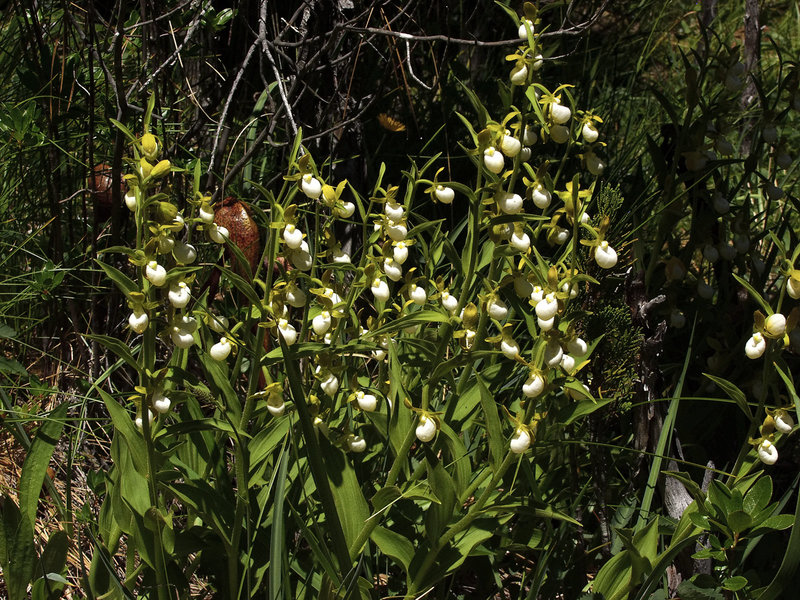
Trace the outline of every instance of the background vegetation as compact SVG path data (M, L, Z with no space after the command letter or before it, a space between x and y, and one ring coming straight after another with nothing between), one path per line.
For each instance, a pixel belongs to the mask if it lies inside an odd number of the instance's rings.
M434 565L438 577L415 580L400 548L436 547L430 531L456 526L487 483L459 470L458 459L477 473L493 452L491 429L518 392L506 385L511 371L487 371L486 394L445 443L411 448L401 483L425 482L425 490L393 496L383 487L397 449L381 454L379 436L369 437L368 459L338 467L360 489L365 515L397 503L384 532L344 562L308 450L311 438L298 418L272 419L263 401L249 416L244 408L259 382L247 360L286 375L274 348L237 356L238 374L216 373L210 360L182 358L170 375L182 385L181 414L151 451L164 461L139 477L144 490L158 471L161 518L141 510L122 481L136 459L133 395L147 365L137 337L126 328L130 296L97 259L135 280L135 270L114 247L135 247L141 225L123 203L136 147L116 121L140 138L153 101L150 129L176 170L166 190L188 217L197 193L220 205L229 196L252 205L269 260L268 229L295 194L283 177L297 173L298 131L320 177L359 195L359 210L391 183L432 178L473 186L476 165L467 153L476 143L459 114L481 130L479 100L498 123L511 105L508 56L520 44L512 14L523 15L521 2L220 2L206 1L28 2L10 0L0 21L0 162L0 377L3 511L0 560L7 597L109 596L252 597L386 597L430 591L431 597L595 598L778 598L796 577L800 546L794 524L800 457L794 435L776 435L780 456L773 466L762 466L749 442L764 436L768 409L797 406L798 338L788 285L799 247L798 201L800 8L790 0L762 2L541 2L537 31L546 87L568 84L573 104L601 117L603 169L589 211L611 218L606 236L621 258L608 274L586 261L600 285L582 289L573 309L584 317L578 333L595 343L584 377L597 404L583 414L552 422L514 468L490 478L499 491L467 539ZM416 222L441 223L460 253L469 243L465 204L434 204L414 185ZM743 347L754 331L766 329L755 310L789 316L786 349L773 339L764 359L747 360ZM236 284L235 258L226 257L224 312L245 320L257 284ZM360 228L337 224L334 234L354 257L369 238ZM444 500L437 481L454 479L458 488L437 525L424 513ZM236 426L211 397L241 397ZM243 347L261 348L264 330L241 328ZM211 265L221 258L216 245L200 246L200 264ZM210 268L197 273L196 290L217 286ZM214 482L201 494L187 483L190 472ZM405 349L410 373L428 358ZM560 164L580 172L586 163L574 155ZM502 420L504 453L514 428ZM307 215L310 238L324 230ZM184 454L185 447L204 448L200 458ZM438 161L426 173L417 170L434 156Z

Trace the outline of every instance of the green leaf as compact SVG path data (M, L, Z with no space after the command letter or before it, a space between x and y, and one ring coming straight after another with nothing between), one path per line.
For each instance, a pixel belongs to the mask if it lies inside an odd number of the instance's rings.
M461 424L469 418L475 410L481 403L481 390L477 385L473 385L457 398L457 402L452 402L453 409L452 418L453 422Z
M760 478L745 495L743 501L743 508L749 515L754 516L760 512L768 505L772 495L772 481L770 477L766 475Z
M723 583L722 586L725 590L736 591L743 589L748 583L747 577L739 576L735 576L726 579Z
M751 296L763 309L766 315L770 315L774 312L767 301L760 295L750 283L735 273L730 274L748 291Z
M127 276L119 270L112 266L98 260L97 262L108 278L112 280L117 286L126 296L130 296L131 293L140 291L139 286Z
M0 323L0 339L12 339L16 337L17 333L13 328L9 326L4 323Z
M0 372L9 375L14 375L27 376L28 374L27 370L15 359L10 359L0 356Z
M238 393L234 389L225 371L224 363L214 360L209 354L204 352L200 356L200 362L208 377L213 384L217 396L228 411L231 419L235 422L239 421L241 414L241 404Z
M278 475L276 480L273 503L271 508L272 518L269 570L269 599L274 600L279 600L287 596L286 591L282 589L284 566L287 558L287 554L285 545L286 535L284 513L284 507L286 502L285 493L289 455L285 444L279 460Z
M370 516L369 507L360 488L355 472L346 454L330 444L324 436L320 436L320 448L336 508L348 548L351 548L365 522Z
M425 447L428 476L427 480L433 492L440 499L441 504L432 504L425 513L425 532L430 542L435 543L452 519L457 498L455 485L452 478L427 443Z
M748 418L752 421L753 417L745 395L736 385L725 379L704 372L703 375L712 381L726 393L737 405Z
M727 518L727 522L732 531L736 533L741 533L747 529L752 525L753 521L752 517L747 513L742 510L737 510L728 514ZM786 515L790 517L790 521L789 525L791 525L791 515Z
M51 457L63 429L68 406L68 402L61 402L48 416L40 426L23 464L19 485L19 507L23 520L27 519L31 525L35 522L40 493L42 489Z
M685 580L680 583L676 591L681 600L724 600L724 596L721 591L714 588L708 588L699 586L691 580Z
M462 564L466 558L470 555L477 546L491 537L497 524L494 520L484 519L478 519L464 532L456 536L451 543L449 547L442 551L440 559L441 570L437 577L444 573L450 573Z
M247 297L248 301L255 306L261 306L261 299L254 288L246 279L235 273L231 269L224 267L218 267L234 287ZM241 255L240 250L238 255Z
M498 410L498 406L490 392L482 380L480 376L476 374L475 383L479 390L480 401L484 417L489 449L489 453L493 471L496 471L502 462L505 456L505 447L506 441L503 435L501 423Z
M39 562L38 572L48 575L57 575L61 573L66 563L69 539L65 531L59 530L50 535Z
M126 410L118 404L116 400L106 392L99 388L95 388L100 395L109 413L116 432L120 434L125 439L127 446L133 457L133 466L143 474L146 473L147 455L144 440L140 432L136 429L132 415Z
M790 528L794 523L794 519L793 515L787 514L782 514L769 517L759 524L756 529L753 530L752 535L755 536L771 531L778 530L784 530Z
M110 336L95 334L83 334L87 338L97 341L100 345L113 352L127 364L140 373L141 368L127 345L117 338Z
M252 473L256 473L260 469L261 465L272 453L278 446L288 433L292 423L292 419L288 418L282 418L273 420L250 441L247 448L249 453L249 464Z
M633 570L631 559L631 555L629 551L625 550L614 556L607 562L603 565L595 577L592 588L595 593L601 594L605 600L622 600L628 597L628 593L634 587L634 582L632 582Z
M120 122L113 118L109 118L109 121L123 133L127 137L130 142L136 142L137 140L136 136L124 125Z
M11 547L7 557L7 569L4 565L4 573L8 595L8 600L24 600L27 596L27 587L35 575L36 555L36 548L34 542L35 529L33 521L23 517L19 520L19 525L15 533Z
M584 399L577 402L572 402L563 408L558 412L557 421L566 425L571 424L579 418L590 414L606 406L613 401L613 397L599 400L588 399ZM571 388L582 393L585 392L580 384L577 384L577 388Z
M784 382L791 397L795 405L796 409L800 409L800 398L797 393L794 385L791 378L777 363L772 363L781 378Z
M467 97L475 110L478 118L478 125L480 129L483 129L486 125L490 118L487 110L470 86L458 80L457 80L461 87L463 92Z
M384 555L388 556L402 564L407 573L414 555L414 544L409 540L398 533L381 526L376 526L372 532L370 538Z
M449 318L440 312L432 310L421 310L390 321L389 323L377 329L370 332L369 337L374 339L382 335L395 332L414 325L435 322L444 323L449 321Z
M713 480L709 487L708 494L708 498L711 503L717 510L717 515L721 517L735 511L742 509L742 503L738 502L732 491L727 488L724 484L717 480Z
M791 524L792 530L784 554L780 567L772 580L766 588L757 596L757 600L774 600L780 597L784 590L795 583L797 570L800 565L800 522L800 495L798 495L795 511ZM782 517L785 515L778 515Z

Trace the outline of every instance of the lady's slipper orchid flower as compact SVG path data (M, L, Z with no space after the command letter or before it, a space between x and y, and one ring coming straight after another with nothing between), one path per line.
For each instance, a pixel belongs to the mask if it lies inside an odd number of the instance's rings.
M793 418L789 412L785 409L777 409L774 413L773 417L775 422L775 429L783 434L789 434L793 429L795 423Z
M345 219L350 218L354 214L355 210L355 204L351 202L347 201L342 204L336 211L339 217Z
M588 143L592 143L596 141L599 137L599 133L596 127L593 122L589 121L584 123L582 127L581 132L584 140Z
M322 193L322 183L310 173L307 173L301 177L301 189L308 198L314 200L318 199Z
M511 451L516 454L520 454L526 451L531 446L531 436L527 429L523 427L518 427L511 439L509 446Z
M605 164L594 152L589 152L584 155L584 159L586 164L587 169L589 173L595 176L599 176L603 173L605 168Z
M519 345L513 338L509 337L504 337L500 342L500 349L504 356L512 360L516 358L519 354L520 349Z
M553 367L560 365L563 354L563 350L559 342L551 339L547 344L545 348L544 358L545 362L548 366Z
M445 186L441 185L437 185L435 191L435 196L438 201L444 204L452 204L455 194L454 190L450 187Z
M212 223L206 230L208 236L210 240L218 244L224 244L226 240L229 236L229 232L227 228L223 226Z
M295 328L285 319L283 318L278 320L277 328L281 336L284 340L287 346L291 346L296 342L298 334Z
M360 409L366 412L372 412L376 410L377 406L377 397L373 394L366 393L360 390L355 393L357 403Z
M176 241L172 251L172 253L176 261L180 264L186 265L191 264L197 259L197 253L196 249L193 245L179 241Z
M530 237L524 231L520 232L515 232L511 236L509 241L511 246L515 249L523 253L527 252L530 248L531 244Z
M331 257L333 262L337 264L347 264L351 263L351 259L348 253L344 252L340 246L338 246L331 251Z
M124 196L124 201L126 206L131 212L135 212L137 207L137 203L135 191L134 189L129 189Z
M389 299L390 295L390 290L388 285L385 280L379 278L375 278L372 283L370 289L376 301L380 301L385 302Z
M199 212L199 216L202 222L206 224L210 224L214 222L214 217L215 215L213 210L209 204L205 203L200 206Z
M224 361L230 354L232 347L228 338L222 337L219 342L213 345L209 350L209 354L215 361Z
M274 417L279 417L283 415L285 411L285 404L282 398L278 397L272 397L271 395L267 402L267 409L270 414Z
M493 296L487 303L487 312L491 318L501 321L506 318L508 314L508 310L507 306L500 298Z
M393 251L393 255L394 261L401 265L405 263L408 257L408 245L405 241L401 241L394 244Z
M408 232L406 226L402 223L395 224L390 224L385 228L387 236L396 242L403 241L405 240Z
M535 308L536 313L539 318L545 320L553 318L556 314L558 310L558 302L554 293L549 293L539 302L537 304Z
M392 259L394 258L388 257L384 259L383 270L386 275L390 280L395 281L399 281L402 277L402 266Z
M554 243L560 245L566 243L571 237L571 231L565 228L556 227L552 239Z
M569 107L561 104L560 98L556 98L555 101L550 104L550 116L553 122L558 125L564 125L571 119L571 111Z
M610 246L607 241L603 240L595 250L594 257L597 264L604 269L611 269L617 264L618 258L616 251Z
M229 327L229 321L226 316L220 315L216 315L208 314L206 317L206 322L211 330L217 333L224 333Z
M285 295L286 302L292 307L299 308L305 306L307 296L303 290L299 288L296 284L292 282L286 286Z
M748 340L745 345L745 352L747 357L751 359L758 359L763 355L766 349L766 341L760 332L756 332Z
M448 290L446 290L441 293L440 297L443 307L453 316L458 306L458 298L455 296L450 294Z
M366 441L363 437L351 433L346 437L346 442L350 451L354 453L361 453L365 451L367 447Z
M787 292L790 297L794 299L800 299L800 279L796 279L790 276L787 280Z
M331 397L335 395L339 388L339 381L337 377L332 373L328 373L325 379L321 380L321 388L327 395Z
M539 373L531 373L523 385L522 390L524 395L529 398L533 398L539 396L544 391L545 385L545 380Z
M145 270L145 276L151 284L157 287L161 287L165 284L167 275L166 269L156 261L152 260L147 263Z
M548 331L552 330L555 325L555 317L551 317L550 319L545 319L537 318L537 323L539 327L542 331Z
M143 428L143 421L141 416L137 416L135 419L135 424L137 428L141 431ZM147 410L148 420L151 425L155 421L155 416L153 412L148 408Z
M284 229L282 235L284 242L289 248L294 250L299 249L303 240L303 235L302 231L296 228L294 224L288 223Z
M563 125L555 124L550 127L550 137L554 142L558 144L562 144L567 142L569 138L569 128Z
M757 452L760 461L767 465L774 465L778 459L778 451L774 444L769 439L765 439L758 445Z
M409 297L415 304L420 305L424 305L427 300L427 294L425 288L412 283L409 289Z
M171 400L167 397L160 391L158 391L153 394L152 401L153 408L160 414L164 414L168 412L170 408L171 404Z
M430 442L435 436L438 429L437 424L433 417L423 414L419 418L418 424L415 430L416 437L423 442Z
M187 305L191 299L189 287L185 282L181 281L171 285L168 294L168 298L173 307L181 309Z
M490 146L484 150L484 155L483 160L484 164L488 170L495 174L499 174L503 171L505 164L505 159L502 153L497 151L495 148Z
M504 193L498 200L498 205L501 211L506 214L517 214L522 210L523 200L519 194L511 193Z
M786 329L786 317L780 313L776 313L767 317L765 321L764 328L769 335L775 338L780 338L784 336Z
M550 192L541 185L541 183L536 183L531 190L531 197L536 207L542 209L548 208L551 203L552 196Z
M384 213L387 219L392 223L400 223L404 215L405 211L403 206L396 202L390 201L385 204L384 209Z
M578 356L583 356L588 350L588 345L582 338L578 337L567 343L567 349L569 353Z
M513 136L509 130L505 130L504 134L500 140L500 149L506 157L513 158L520 152L522 146L520 140Z
M524 41L528 39L528 31L529 29L532 36L534 33L534 26L531 20L526 18L522 18L518 30L518 35L519 39Z
M330 328L332 323L332 319L330 314L327 310L323 310L312 319L312 327L315 333L319 336L324 335Z
M523 61L519 61L512 70L510 74L510 80L513 85L518 85L520 86L525 84L527 80L528 74L528 70L527 66Z
M129 316L128 322L131 329L136 333L141 334L147 329L149 322L148 314L141 308L138 308L133 310L133 311Z

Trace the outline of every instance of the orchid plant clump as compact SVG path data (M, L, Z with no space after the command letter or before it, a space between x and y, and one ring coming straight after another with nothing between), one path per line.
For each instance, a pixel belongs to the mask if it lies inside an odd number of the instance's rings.
M112 450L118 465L109 477L108 518L101 531L103 549L113 556L126 540L132 582L138 572L165 599L171 587L184 588L197 569L205 569L234 599L286 580L296 596L349 597L369 585L379 557L391 559L398 592L409 599L425 593L458 567L518 515L519 497L531 498L538 516L573 524L563 497L543 497L537 483L548 476L548 463L567 464L570 427L610 402L587 370L598 339L587 339L584 322L586 293L625 258L624 245L613 239L612 219L597 201L606 164L601 117L579 107L568 83L548 88L537 10L527 2L523 19L514 16L521 45L506 59L514 64L500 91L505 104L495 119L472 91L465 90L476 115L459 115L467 133L463 149L474 170L474 181L452 180L439 155L409 167L400 182L388 182L382 167L368 195L330 177L330 164L315 160L298 132L282 183L274 189L252 182L262 197L247 208L265 235L258 261L249 264L233 230L219 222L220 205L200 188L200 161L195 162L190 197L183 198L175 181L186 173L162 157L162 142L149 130L154 102L149 105L139 137L117 122L132 146L125 200L137 223L135 246L108 249L128 256L129 273L105 260L100 265L128 300L129 343L99 338L137 374L126 408L101 391L117 432ZM771 435L792 430L792 416L782 407L768 415L755 451L767 464L776 453ZM289 514L316 560L299 560L286 569ZM777 319L771 314L748 343L748 355L765 352L766 338L777 339ZM456 224L421 217L444 206L457 206L467 219ZM201 550L211 540L225 551L222 569ZM498 515L494 525L486 524L486 512ZM531 532L516 544L534 544Z

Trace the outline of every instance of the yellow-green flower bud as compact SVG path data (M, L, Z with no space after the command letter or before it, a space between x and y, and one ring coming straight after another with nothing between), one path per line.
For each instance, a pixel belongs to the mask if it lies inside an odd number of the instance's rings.
M142 150L146 158L153 160L157 159L158 148L158 144L154 134L147 133L142 136L141 141Z
M171 169L171 164L169 160L160 160L153 168L150 174L150 176L154 179L160 178L170 173Z

